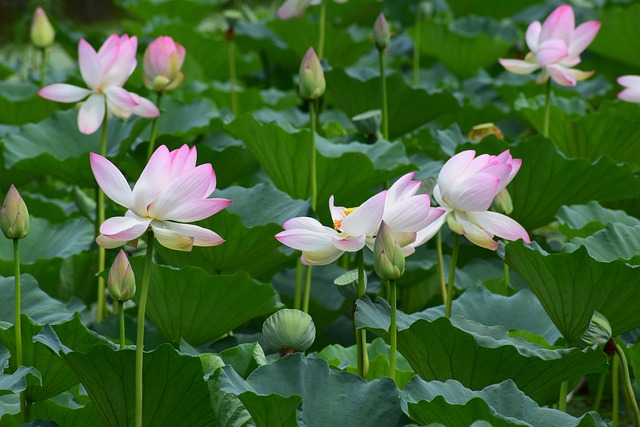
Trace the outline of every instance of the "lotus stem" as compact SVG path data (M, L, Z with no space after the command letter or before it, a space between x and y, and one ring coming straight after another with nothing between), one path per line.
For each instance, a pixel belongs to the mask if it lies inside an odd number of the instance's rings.
M100 322L104 320L106 316L105 280L102 275L98 275L98 282L97 309L97 321ZM105 202L104 193L100 187L97 188L96 219L96 235L100 235L100 226L105 220ZM100 155L106 158L107 152L108 116L106 113L102 125L102 129L101 148ZM104 271L106 267L106 249L98 245L98 272Z
M452 305L454 285L455 273L456 266L459 250L459 235L456 233L454 233L453 249L452 254L450 269L447 287L447 296L445 304L445 316L449 319L451 315Z
M23 366L23 355L21 319L21 273L20 266L19 243L19 239L13 239L14 259L15 292L15 323L14 327L15 331L16 359L16 370L21 366ZM25 423L28 421L26 407L26 391L22 391L20 394L20 406L22 417L22 422Z
M507 296L509 296L510 292L510 281L509 266L504 260L503 262L503 274L504 278L505 294Z
M152 266L154 237L153 233L150 229L147 233L147 245L145 261L145 266L141 288L138 311L136 347L135 370L135 427L142 427L143 395L143 359L145 314Z
M382 131L384 139L388 141L389 139L388 111L387 100L387 93L385 73L384 51L379 49L379 61L381 84L382 106Z
M326 0L322 0L321 3L320 13L319 32L318 52L317 53L319 61L322 61L324 57L325 33L326 21Z
M446 304L447 300L447 288L445 280L444 265L443 253L442 248L442 233L440 229L436 235L436 244L438 267L440 287L443 303Z
M228 44L227 42L228 50L229 73L230 77L230 102L231 112L235 118L238 116L238 110L237 87L236 67L235 60L235 48L233 39L228 39Z
M629 401L631 407L633 412L636 426L640 426L640 413L633 389L630 377L629 371L629 367L624 352L620 346L616 344L616 352L620 360L622 367L622 374L624 381L624 385Z
M119 315L120 337L120 350L126 349L125 348L126 341L125 330L125 325L124 308L124 304L119 311Z
M418 3L416 8L415 27L414 49L413 54L413 86L415 87L419 85L420 56L421 42L421 33L422 17L420 4Z
M566 412L566 408L568 388L568 381L563 381L561 384L560 389L560 393L558 405L558 409L561 411Z
M619 426L619 377L620 359L617 357L613 357L613 364L611 372L612 384L612 426Z
M390 358L389 377L395 380L396 366L397 337L397 288L395 280L390 280L390 293L391 313L389 335L390 333Z
M549 136L549 127L550 115L551 93L551 81L549 78L546 85L546 94L545 109L543 127L543 136L548 139Z
M592 410L594 411L598 411L601 403L604 390L605 383L606 377L606 373L601 373L603 374L600 374L597 388L593 406Z
M148 149L147 156L147 160L150 159L155 149L155 144L157 136L157 128L158 124L159 116L158 116L153 119L152 123L150 139ZM159 110L160 106L163 92L157 92L156 104Z
M44 87L46 83L46 48L42 48L40 49L41 53L41 57L40 76L40 83L41 87Z
M296 279L294 291L294 309L301 309L302 291L302 278L304 270L304 267L300 259L298 257L296 268Z
M311 207L314 212L316 211L317 201L317 186L316 153L315 134L316 136L316 119L317 115L316 102L315 100L309 100L310 125L311 129L310 140L310 189Z
M366 331L363 329L360 330L355 327L355 316L354 318L354 329L356 333L357 359L357 371L359 376L366 378L368 371L369 362L368 357L366 335ZM364 258L363 250L357 251L358 279L358 299L362 298L366 292L365 283Z
M309 310L309 305L311 288L312 266L308 265L306 268L305 284L303 301L302 306L302 311L308 314Z

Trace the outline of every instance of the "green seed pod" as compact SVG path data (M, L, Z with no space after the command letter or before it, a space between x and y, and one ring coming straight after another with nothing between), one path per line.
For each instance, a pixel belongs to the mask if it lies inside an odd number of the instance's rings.
M263 324L262 331L267 347L272 350L280 352L282 357L298 351L303 352L309 348L313 343L315 339L316 330L311 316L297 309L283 309L268 317Z
M23 239L28 234L30 227L29 213L25 203L15 187L12 184L5 198L0 215L0 228L7 239Z

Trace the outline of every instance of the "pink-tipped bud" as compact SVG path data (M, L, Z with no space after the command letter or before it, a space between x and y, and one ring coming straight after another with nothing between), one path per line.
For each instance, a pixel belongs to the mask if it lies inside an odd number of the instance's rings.
M37 7L34 13L30 33L31 40L34 46L41 49L47 48L53 44L55 37L55 32L45 12L41 7Z
M389 26L387 22L383 13L380 13L374 25L374 40L376 48L380 51L384 51L389 44L391 36Z
M299 91L302 98L309 100L314 100L320 98L324 93L326 88L326 84L321 64L313 48L309 48L304 57L301 64L299 74Z
M167 36L161 36L154 40L146 49L143 60L143 81L146 87L157 92L174 89L182 82L184 75L180 70L183 64L186 52L184 47Z
M110 269L108 277L108 289L111 295L115 300L123 302L127 301L135 295L136 290L135 277L127 256L123 250L120 250L113 263Z
M12 184L5 198L0 215L0 228L7 239L23 239L28 234L30 227L29 213L25 203L15 187Z

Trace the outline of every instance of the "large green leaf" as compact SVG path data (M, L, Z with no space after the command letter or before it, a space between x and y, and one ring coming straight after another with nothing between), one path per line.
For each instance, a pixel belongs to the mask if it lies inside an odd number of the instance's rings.
M629 142L640 139L640 107L634 104L617 101L608 101L603 103L598 111L587 114L570 114L565 112L557 106L552 107L551 117L549 129L549 137L567 157L577 157L595 160L601 156L607 156L618 162L626 162L636 170L640 167L640 146ZM516 103L516 107L534 126L538 132L542 132L544 117L544 97L540 96L533 99L527 99L520 97Z
M602 24L601 30L589 49L601 55L636 67L640 66L640 58L636 55L637 49L634 41L637 34L637 23L640 19L640 4L631 2L627 5L616 5L609 8L605 8L600 11L599 18Z
M0 111L3 111L1 123L5 124L22 125L28 123L38 122L46 118L52 113L60 107L52 102L39 97L37 93L40 87L28 81L21 82L9 81L2 81L0 84Z
M528 395L535 400L544 401L548 389L556 387L562 382L589 372L605 372L607 368L606 357L600 349L581 350L577 348L552 350L519 338L510 338L505 328L500 326L487 326L455 315L451 320L441 316L432 321L417 315L398 314L398 349L421 377L428 380L441 380L454 379L461 382L464 386L476 390L511 379ZM384 337L388 336L390 308L387 302L379 298L374 304L367 298L358 301L358 308L356 312L356 325L361 328L367 328Z
M87 427L102 427L104 425L94 405L90 402L83 406L71 407L62 405L52 400L47 400L34 404L32 411L33 417L38 418L51 420L55 422L60 426Z
M1 139L4 144L5 167L31 173L34 177L48 175L80 187L96 187L96 182L90 169L89 152L100 153L101 139L101 131L88 135L81 134L77 126L77 117L78 113L74 108L66 111L57 111L48 118L37 124L28 124L22 127L19 132L8 134ZM115 118L108 123L108 154L112 156L118 153L121 142L128 138L135 137L149 123L148 119L133 118L127 121Z
M599 261L606 262L610 262L618 259L627 261L627 263L634 265L640 264L640 224L633 227L618 223L608 225L603 229L596 232L592 235L585 238L575 238L569 242L564 249L565 251L572 252L580 246L584 246L591 257Z
M517 38L517 32L511 23L499 23L491 18L486 18L475 16L470 16L453 20L444 20L437 18L426 19L422 24L421 33L417 36L421 37L420 45L424 54L435 58L456 75L463 78L472 76L480 69L496 64L499 57L506 57L513 40Z
M388 94L389 138L394 140L411 131L440 116L454 113L459 110L458 101L448 92L437 90L428 90L422 87L416 88L410 86L399 72L387 75L386 81ZM381 109L382 103L379 74L368 69L356 68L346 69L336 68L325 73L325 77L327 84L327 94L332 105L337 108L342 110L350 117L363 113L370 110Z
M180 267L193 265L200 267L210 273L227 274L243 271L255 278L266 272L274 271L284 262L292 258L281 251L282 245L273 237L282 230L281 224L289 218L306 214L309 203L294 199L270 185L262 183L250 188L233 187L213 193L217 197L227 198L233 201L225 210L198 224L204 227L214 230L226 240L222 245L212 248L195 247L191 253L175 251L157 245L159 259L164 263Z
M222 367L217 382L220 389L237 395L259 426L276 425L296 425L296 409L302 402L301 417L307 427L334 425L341 425L347 420L354 425L374 425L395 426L405 425L406 420L401 412L398 397L398 390L394 382L388 377L368 382L357 376L346 372L331 370L326 361L315 357L304 358L304 355L296 353L285 357L273 364L259 367L245 381L229 367ZM288 424L277 424L284 419ZM210 388L214 380L209 380Z
M589 203L582 205L562 206L557 215L557 218L560 224L560 231L569 237L587 237L613 223L623 224L632 227L640 225L640 220L631 216L620 210L614 210L603 208L597 201L590 201Z
M466 426L478 420L487 420L492 427L515 426L547 427L596 426L606 426L597 413L591 411L578 419L564 412L548 408L541 408L518 388L514 382L506 380L498 384L488 386L480 391L473 391L466 388L459 382L454 380L440 381L426 381L416 376L401 392L403 410L414 420L423 424L438 422L448 426Z
M336 144L317 136L316 140L317 156L317 172L318 206L324 207L331 194L341 203L358 199L358 203L364 201L362 194L409 169L408 162L402 144L393 144L381 140L371 146L355 142L347 144ZM228 127L229 131L242 140L267 172L278 188L286 192L296 199L305 199L309 198L310 178L309 167L311 158L310 145L310 134L308 130L295 131L286 129L275 123L263 124L251 116L245 115L232 122Z
M501 0L485 0L481 1L473 0L448 0L447 3L456 16L472 15L489 16L496 18L496 19L507 18L524 9L542 2L542 0L521 0L514 2L505 2Z
M160 265L152 265L151 280L146 315L168 341L176 345L183 339L192 345L198 346L214 340L256 317L269 314L277 310L279 306L279 300L276 293L269 284L261 284L255 281L246 273L240 272L233 275L211 275L197 267L174 268ZM131 259L137 278L143 276L144 263L143 256Z
M629 303L640 298L640 278L637 273L637 269L619 260L606 263L598 261L591 257L584 246L571 253L544 254L535 249L527 247L521 242L507 244L505 257L506 261L529 285L540 301L547 313L567 342L576 344L588 326L594 310L599 311L610 321L614 336L640 327L640 312Z
M201 20L210 13L215 6L220 4L221 0L164 0L160 1L156 0L116 0L117 4L131 13L145 19L151 16L161 16L178 18L190 23L192 29Z
M8 394L19 394L28 388L28 386L40 386L42 383L41 377L38 371L33 367L20 366L15 372L8 374L0 373L0 396Z
M540 137L533 137L521 141L516 145L511 147L497 140L488 140L481 145L465 145L464 148L496 154L510 147L513 158L522 158L522 165L518 173L508 188L513 201L514 209L511 216L529 231L551 222L562 205L586 203L591 200L603 202L637 197L640 190L640 186L631 169L625 165L618 165L607 158L602 158L592 162L585 159L569 159L562 155L550 141Z
M144 354L143 381L143 426L175 426L179 425L200 426L210 426L215 423L206 385L203 379L204 372L199 357L178 354L170 345L164 345ZM134 425L134 405L135 351L127 349L118 351L106 346L98 346L86 351L72 351L63 355L64 359L83 384L97 410L107 426Z

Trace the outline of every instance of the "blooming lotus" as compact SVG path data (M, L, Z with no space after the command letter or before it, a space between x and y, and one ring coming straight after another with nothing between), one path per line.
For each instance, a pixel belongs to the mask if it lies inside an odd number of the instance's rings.
M95 153L90 153L90 161L92 170L99 186L110 199L128 209L124 216L109 218L100 227L100 235L96 240L100 246L107 248L118 247L141 236L150 228L158 242L167 248L189 252L193 246L214 246L225 242L222 238L211 230L185 223L205 219L228 206L232 202L226 199L208 198L216 188L216 178L212 166L208 163L196 166L197 151L195 147L191 148L186 145L170 152L165 145L155 151L132 190L122 173L107 159Z
M44 87L37 93L43 98L60 102L77 102L86 98L79 111L78 118L78 126L80 131L85 134L94 133L101 125L106 113L122 118L127 118L133 114L145 117L155 117L159 116L159 110L151 101L129 92L122 87L132 73L136 66L137 37L111 35L97 52L84 39L80 40L78 49L80 72L89 89L66 84L55 84Z
M321 4L323 0L286 0L279 8L277 12L277 17L282 20L285 20L293 18L301 18L304 14L307 8L312 5L317 5ZM344 3L348 0L333 0L337 3Z
M629 102L636 103L640 103L640 76L628 75L626 76L622 76L617 79L617 82L621 85L626 88L618 94L617 97L622 100Z
M515 176L521 165L521 159L513 159L508 150L496 156L486 154L475 157L475 151L469 150L455 155L445 164L438 175L437 184L433 191L433 196L446 212L441 221L446 220L451 230L458 234L463 234L473 243L479 246L494 250L500 245L492 238L496 236L509 240L521 239L530 244L529 236L522 226L512 219L502 214L488 211L495 196L507 186Z
M183 46L176 42L171 37L165 36L161 36L154 40L148 47L145 52L143 62L143 82L148 89L160 92L166 90L170 90L175 88L182 82L184 75L180 70L184 61L186 52Z
M510 59L500 59L500 63L509 71L518 74L528 74L542 68L542 73L537 83L545 83L550 77L558 84L564 86L575 86L577 81L586 79L592 75L594 71L586 72L571 68L581 62L580 55L594 39L599 30L601 23L597 21L588 21L575 28L574 14L570 5L562 5L555 9L542 25L537 20L530 24L526 32L526 43L531 51L525 56L524 60Z

